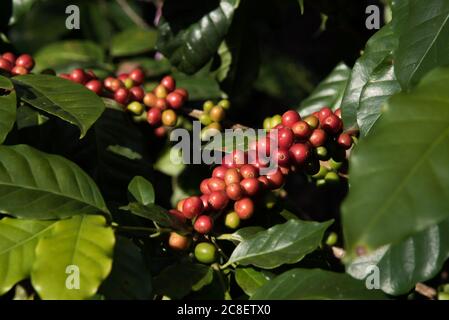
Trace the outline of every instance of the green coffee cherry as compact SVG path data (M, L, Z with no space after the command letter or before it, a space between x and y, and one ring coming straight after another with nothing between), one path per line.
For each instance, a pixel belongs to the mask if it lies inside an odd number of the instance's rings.
M229 100L226 99L222 99L224 100L219 101L218 105L222 107L223 109L228 110L229 110L230 106L230 104Z
M235 211L230 211L225 217L225 226L231 229L236 229L239 227L240 223L240 219L238 215Z
M327 168L323 166L320 166L319 172L312 176L312 178L317 179L323 179L326 175L328 172Z
M199 119L201 123L205 126L207 126L212 123L212 121L209 115L205 113L203 113L200 117Z
M126 89L131 89L134 85L133 80L130 78L128 78L123 81L123 82Z
M340 169L343 163L341 162L335 161L335 160L331 158L328 163L329 163L329 165L332 169L336 170Z
M204 102L203 107L203 109L205 113L209 113L212 108L214 107L214 103L212 101L208 100L209 101Z
M268 117L264 119L263 124L263 128L266 130L270 130L271 128L271 119L272 118Z
M331 183L333 184L338 183L340 179L337 173L332 171L326 174L324 178L327 183Z
M328 160L329 158L327 148L323 146L321 146L316 148L316 153L319 159L322 160Z
M449 293L443 292L439 292L438 295L438 300L449 300Z
M325 243L327 244L325 245L332 246L336 244L338 240L338 236L335 232L331 232L327 238Z
M282 118L281 115L274 115L271 119L271 128L275 128L274 127L282 122Z
M202 243L197 244L194 250L194 254L196 259L200 262L202 263L209 264L215 261L216 257L216 249L214 245L210 243L206 242L202 242Z
M127 105L127 110L133 114L136 115L141 115L144 110L144 106L140 103L136 101L134 101Z

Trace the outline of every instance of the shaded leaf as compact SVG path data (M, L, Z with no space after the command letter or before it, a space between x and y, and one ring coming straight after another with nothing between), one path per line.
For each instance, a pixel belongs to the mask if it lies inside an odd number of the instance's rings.
M16 107L17 103L16 94L12 83L9 79L5 77L0 75L0 143L3 143L7 135L13 127L16 119Z
M259 288L274 277L274 274L265 270L260 270L260 271L250 267L244 268L237 268L235 271L235 279L237 283L244 292L249 296L253 295L256 291Z
M134 28L130 28L125 30L113 37L110 50L112 56L123 56L134 55L146 52L154 49L155 44L157 35L156 30L150 29L143 29L136 27Z
M140 176L137 176L133 178L128 187L128 190L135 199L142 205L146 205L154 203L155 198L153 185L148 181L144 178Z

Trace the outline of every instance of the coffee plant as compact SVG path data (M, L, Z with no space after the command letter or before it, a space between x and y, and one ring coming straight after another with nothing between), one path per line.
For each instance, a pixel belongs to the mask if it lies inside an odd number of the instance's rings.
M325 1L222 0L206 1L45 1L2 1L0 3L0 299L144 299L148 300L183 299L256 300L271 299L449 299L449 169L449 2L445 0ZM380 30L367 29L365 7L374 4L379 10ZM240 141L219 139L230 132L241 134L258 132ZM215 163L203 162L205 153L214 155ZM68 5L75 5L81 14L66 12ZM77 21L79 28L70 28L68 21Z

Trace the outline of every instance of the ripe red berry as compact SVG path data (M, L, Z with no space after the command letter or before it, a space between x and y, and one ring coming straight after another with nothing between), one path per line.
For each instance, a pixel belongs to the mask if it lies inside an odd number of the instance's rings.
M234 211L236 212L240 219L244 220L248 219L253 215L254 211L254 205L253 201L249 198L244 198L240 200L239 200L234 203Z
M351 148L352 144L352 139L350 135L346 133L341 133L343 134L340 134L337 140L338 144L345 149L347 149Z
M8 60L12 65L15 65L16 57L13 53L9 52L5 52L1 57L4 59Z
M32 57L28 54L23 54L16 58L15 65L17 66L21 66L29 70L31 70L34 66L34 61Z
M235 201L238 200L242 198L244 194L244 190L243 189L239 183L233 183L226 186L226 193L227 195L230 199Z
M102 89L102 85L101 81L97 80L90 80L90 81L86 83L85 87L90 90L94 92L99 95L101 93Z
M218 211L224 209L227 205L229 201L228 197L224 191L214 191L209 195L209 199L208 200L210 205L212 209Z
M129 74L127 73L122 73L117 76L117 77L119 80L123 82L129 78Z
M181 199L180 202L179 200L176 207L178 211L182 212L182 208L185 201L185 199Z
M148 93L146 93L143 99L143 103L148 107L154 107L156 106L156 102L158 98L152 93L150 92Z
M323 108L319 110L317 116L321 123L325 120L324 119L333 114L332 110L328 107L323 107Z
M297 143L290 147L289 152L290 158L294 164L299 165L303 164L308 159L310 152L308 145L300 143Z
M211 178L209 179L208 180L208 186L211 192L218 191L224 191L226 187L226 182L225 184L224 180L217 178Z
M176 209L172 209L168 211L171 216L175 217L175 219L179 221L182 225L183 224L185 223L187 219L186 218L182 213L182 212Z
M205 179L201 181L200 186L200 190L203 194L207 195L211 193L211 191L208 186L209 179Z
M275 143L273 139L272 139L268 136L264 137L263 137L257 141L257 146L256 153L257 151L257 156L262 158L265 157L269 156L271 151L272 146L275 146Z
M227 168L223 166L218 166L213 170L212 175L212 177L217 178L224 180L225 175L228 168Z
M239 150L235 150L228 154L227 154L223 157L222 164L223 165L228 168L238 168L240 167L247 162L247 156L244 151Z
M24 75L29 73L28 69L25 68L21 66L16 66L11 69L11 73L14 75Z
M341 130L342 126L342 122L336 115L332 114L327 117L321 123L321 127L327 132L331 134L336 134Z
M189 96L188 93L188 91L186 89L182 88L177 88L174 92L181 94L184 98L184 101L187 101Z
M148 123L152 126L156 126L160 124L162 116L161 110L157 108L152 108L148 110L147 115L147 119Z
M163 126L161 126L154 129L154 135L159 138L164 138L167 133L167 129Z
M6 71L10 72L13 67L12 63L8 60L4 58L0 58L0 69L6 70Z
M253 196L257 194L260 190L260 183L258 179L256 178L244 178L240 183L240 184L245 192L248 196Z
M239 183L241 180L241 176L238 170L234 168L229 168L226 172L224 178L224 180L227 186L228 185L234 183Z
M209 195L205 194L201 195L200 197L203 203L204 209L204 211L208 211L210 207L209 204L208 199L209 201Z
M259 175L259 169L254 166L250 164L245 164L239 169L240 171L240 173L243 178L257 178Z
M119 103L122 104L126 104L129 102L130 94L128 89L123 88L119 88L114 94L114 100Z
M269 183L268 185L270 189L276 189L280 188L283 184L285 180L284 176L281 170L278 168L277 170L272 173L268 174L267 177Z
M201 198L196 196L193 196L186 199L185 200L182 207L182 212L183 214L187 219L191 219L199 215L203 212L204 207Z
M202 215L196 218L193 228L194 226L195 231L201 234L205 234L209 233L212 229L213 225L213 220L210 216L204 215Z
M78 68L73 70L72 71L70 74L70 79L76 83L85 84L87 80L87 77L83 69ZM20 57L17 59L18 60ZM16 64L17 66L17 63Z
M282 115L282 124L287 127L292 127L294 123L295 123L301 120L300 116L298 112L294 110L289 110Z
M327 135L325 131L321 129L314 129L309 139L309 143L314 147L319 147L324 145L326 141L327 137Z
M130 74L129 72L129 77L136 85L140 85L144 82L145 76L144 72L139 68L136 68L138 69L134 69Z
M290 163L290 157L288 149L279 149L274 152L274 158L278 165L281 166L288 166Z
M91 70L88 70L85 72L88 79L89 80L98 79L95 73Z
M337 117L341 119L341 109L339 108L335 110L334 113Z
M294 132L289 127L285 127L285 128L278 129L277 133L278 135L278 147L281 148L287 149L293 144L294 140ZM272 129L271 133L273 131Z
M161 81L160 83L170 92L174 91L176 87L176 83L174 78L171 76L165 76Z
M184 99L182 95L176 92L172 92L168 94L166 98L167 103L171 108L176 109L180 109L182 106L184 102Z
M160 109L163 110L167 109L168 107L167 102L166 104L166 99L162 98L156 98L155 107Z
M71 80L70 77L70 75L66 73L63 73L59 74L59 77L64 79Z
M145 94L144 90L139 86L134 86L129 90L130 94L130 97L132 101L139 101L139 102L143 101Z
M292 127L293 132L296 138L303 140L308 139L311 134L312 134L312 130L307 122L301 120L301 121L296 122Z
M168 243L170 248L174 250L178 250L180 251L185 250L189 247L190 243L190 238L187 237L179 234L175 232L171 232L169 238Z

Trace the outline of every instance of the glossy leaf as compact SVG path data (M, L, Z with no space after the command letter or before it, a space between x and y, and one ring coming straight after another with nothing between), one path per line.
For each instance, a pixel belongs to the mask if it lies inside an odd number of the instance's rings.
M156 30L152 29L143 29L135 27L123 31L115 36L112 40L110 51L112 56L125 56L138 54L146 52L154 49L156 42L157 35Z
M35 126L41 125L45 123L49 118L37 110L33 108L28 105L24 104L24 105L18 107L17 110L17 117L16 121L18 130L22 129Z
M73 215L88 214L97 214L102 213L109 216L108 210L98 189L93 180L81 169L76 165L62 157L45 153L25 145L0 146L0 211L22 218L45 219L65 218Z
M439 69L426 76L419 85L410 93L401 93L392 97L384 108L382 118L376 123L371 134L356 147L350 159L350 192L343 204L343 225L347 248L350 255L357 251L361 253L375 249L383 245L401 241L408 237L448 218L449 214L449 176L446 168L449 155L449 69Z
M395 56L396 62L396 74L403 89L408 89L415 84L427 73L434 68L440 66L445 65L449 63L449 48L447 44L449 40L449 2L445 0L430 0L426 1L416 0L410 0L408 8L409 10L407 18L404 22L399 39L399 45Z
M112 265L112 258L115 239L113 230L106 225L104 217L100 216L93 216L79 215L65 220L61 220L56 223L49 234L41 238L36 248L36 257L31 275L32 285L42 299L59 300L85 299L93 296L104 279L109 275ZM79 274L79 289L74 289L77 285L75 278Z
M250 267L244 268L237 268L235 271L235 279L237 283L244 292L249 296L253 295L255 291L275 276L275 275L265 270L257 270Z
M300 268L287 271L268 282L256 291L251 297L252 300L326 300L331 299L346 300L386 299L381 290L370 290L366 288L364 281L355 280L346 274L327 271L319 269L298 269Z
M300 220L290 220L282 224L273 226L265 231L258 232L255 236L241 242L234 250L230 258L228 263L238 263L242 265L247 265L251 264L258 267L269 269L275 268L283 264L289 264L298 262L306 255L316 249L320 244L325 231L332 221L328 221L323 223L302 221Z
M33 220L26 220L7 218L3 218L0 222L0 295L8 291L18 282L29 277L35 256L35 249L38 242L39 238L46 234L56 222L49 222Z
M104 110L105 106L101 99L94 93L83 86L65 79L49 75L26 75L15 77L13 81L20 99L26 102L36 108L58 117L80 128L81 134L82 138L91 126L100 116Z
M131 194L140 204L145 205L152 204L155 200L154 189L152 184L144 178L140 176L137 176L133 178L128 187L128 190Z
M16 119L16 107L17 103L16 94L12 82L7 78L3 76L0 76L0 143L3 143L6 137L9 132L13 127ZM4 91L4 93L1 92Z
M164 5L163 18L158 26L159 32L157 47L171 62L180 71L188 74L192 74L199 70L213 57L227 33L232 21L235 9L238 7L240 0L220 0L218 6L213 2L192 1L188 2L168 2ZM195 15L187 15L186 10L189 12L195 12Z
M305 116L309 115L325 106L327 106L334 110L340 107L343 96L351 71L344 63L339 63L325 79L321 82L318 85L308 98L302 101L298 111L300 111L301 116Z
M383 291L389 294L394 295L406 294L419 282L425 281L432 278L438 273L449 256L449 220L446 220L439 224L432 226L397 244L381 247L371 254L367 256L358 257L352 261L347 267L346 271L352 276L357 279L364 279L373 272L372 266L377 266L379 269L379 276L380 286Z

